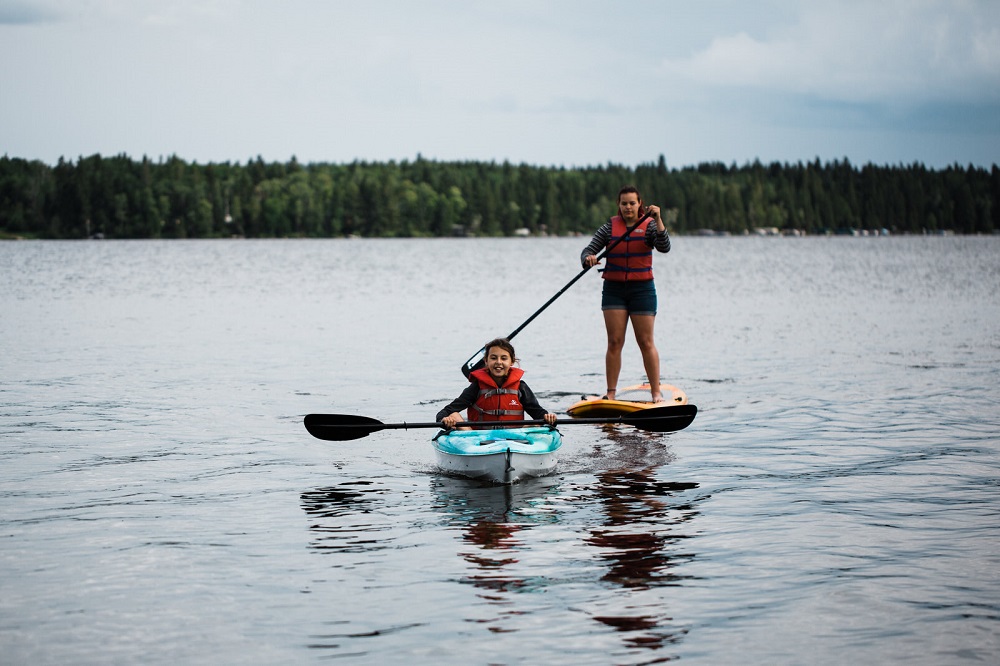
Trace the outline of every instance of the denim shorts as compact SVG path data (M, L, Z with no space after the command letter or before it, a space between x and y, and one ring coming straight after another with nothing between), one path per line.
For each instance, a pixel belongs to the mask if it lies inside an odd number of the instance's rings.
M626 310L629 314L642 315L656 315L657 307L657 299L654 281L648 280L625 282L605 280L602 295L602 310Z

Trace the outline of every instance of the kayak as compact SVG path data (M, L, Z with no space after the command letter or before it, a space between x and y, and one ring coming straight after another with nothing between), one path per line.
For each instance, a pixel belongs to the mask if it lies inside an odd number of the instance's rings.
M616 396L614 400L603 399L599 396L581 396L581 400L567 408L567 412L572 418L595 417L608 417L619 416L636 413L646 409L668 405L688 405L687 395L680 388L667 384L661 384L661 391L667 402L651 403L650 385L648 383L625 388L616 392Z
M557 462L556 453L562 444L561 434L556 429L543 426L534 427L488 430L462 430L442 431L432 442L436 452L438 466L447 472L466 477L502 484L515 483L523 479L547 475L555 469Z

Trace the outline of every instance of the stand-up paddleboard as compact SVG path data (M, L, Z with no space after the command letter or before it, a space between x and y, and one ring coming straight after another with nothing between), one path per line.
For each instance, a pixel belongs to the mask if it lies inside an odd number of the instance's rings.
M652 403L649 383L622 389L616 392L616 397L612 400L604 399L600 396L581 396L581 400L568 408L567 412L572 418L595 417L610 417L636 413L646 409L668 405L688 405L687 395L680 388L667 384L661 384L661 392L667 402Z

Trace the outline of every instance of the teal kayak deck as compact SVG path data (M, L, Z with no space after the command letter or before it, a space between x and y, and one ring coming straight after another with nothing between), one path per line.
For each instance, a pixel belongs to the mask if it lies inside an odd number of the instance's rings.
M514 453L523 454L549 454L559 449L563 441L558 430L543 426L511 429L485 430L457 430L440 435L434 442L435 448L440 452L452 455L479 456L503 453L509 450Z

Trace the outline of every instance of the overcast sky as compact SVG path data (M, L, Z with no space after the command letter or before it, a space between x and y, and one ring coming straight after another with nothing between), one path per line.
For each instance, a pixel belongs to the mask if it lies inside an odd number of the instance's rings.
M708 0L616 1L565 0L0 0L0 154L54 162L93 154L165 157L174 154L187 161L244 162L259 155L268 161L335 162L427 159L492 161L567 166L650 163L663 154L671 168L718 160L728 164L848 159L853 163L991 166L1000 162L1000 1L992 0Z

